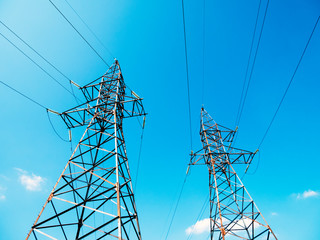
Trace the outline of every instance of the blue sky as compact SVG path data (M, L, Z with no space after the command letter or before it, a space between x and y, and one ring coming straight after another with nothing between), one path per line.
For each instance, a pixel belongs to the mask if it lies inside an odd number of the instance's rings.
M145 108L148 113L146 124L138 183L135 192L143 239L163 239L168 227L168 216L183 180L189 159L190 145L181 1L122 1L82 1L69 0L72 5L92 28L119 61L127 84L144 99ZM320 33L319 27L315 33L290 89L273 125L260 150L260 163L256 173L252 174L258 163L258 155L243 182L269 224L281 240L318 239L320 234L318 224L320 219L319 174L320 161L318 156L320 111L319 106L320 47L319 43ZM70 145L60 140L52 130L44 110L1 85L0 90L1 113L0 164L0 237L7 240L23 239L26 235L68 159L70 155ZM202 55L202 1L185 0L186 22L189 60L193 150L200 149L199 124L200 108L203 103L215 121L228 127L234 128L257 9L259 1L206 1L205 64ZM268 13L242 119L239 126L238 147L255 151L285 90L320 11L320 3L315 0L270 0ZM108 69L105 65L63 19L48 1L0 0L0 19L74 81L82 85L103 74ZM0 36L0 79L46 106L58 111L63 111L75 105L74 98L63 89ZM187 180L168 239L187 239L186 229L194 224L208 193L208 175L206 167L194 166ZM124 124L131 171L136 171L140 135L141 131L135 120L129 120ZM100 54L111 64L112 58L75 16L64 0L56 0L55 2ZM0 25L0 31L20 47L51 74L69 88L68 82L29 50ZM52 121L60 134L67 139L67 130L59 120L53 117ZM192 239L206 239L207 233L194 234ZM202 102L202 66L204 66L204 101ZM201 219L209 217L207 210ZM263 9L267 1L262 1Z

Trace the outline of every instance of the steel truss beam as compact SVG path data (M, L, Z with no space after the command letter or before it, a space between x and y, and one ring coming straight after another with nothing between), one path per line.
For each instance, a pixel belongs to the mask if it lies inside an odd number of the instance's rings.
M255 153L231 147L235 131L217 124L206 111L203 107L201 110L201 126L200 135L203 148L199 151L191 155L190 165L207 165L209 172L210 210L210 239L231 239L270 240L277 239L270 227L265 220L235 171L232 164L250 164Z
M132 239L141 240L141 236L136 207L132 186L122 124L124 118L146 115L143 107L141 98L135 93L126 94L126 88L118 61L116 60L103 77L80 88L85 98L85 102L76 107L64 112L59 115L70 129L82 126L86 127L85 131L47 200L31 229L26 239L44 240L51 239L67 240L76 239L117 239L121 240Z

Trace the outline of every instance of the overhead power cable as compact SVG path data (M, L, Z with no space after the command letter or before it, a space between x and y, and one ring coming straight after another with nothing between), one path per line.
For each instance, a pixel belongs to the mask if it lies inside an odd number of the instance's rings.
M185 55L186 71L187 89L188 104L189 110L189 119L190 137L190 141L191 151L192 149L192 142L193 144L192 137L192 127L191 114L191 110L190 93L190 86L189 79L188 62L187 44L186 28L185 19L184 1L185 0L182 0L182 9L183 23L184 37Z
M0 20L0 23L6 28L13 34L21 41L26 45L41 58L52 67L58 72L65 78L70 81L72 80L68 77L56 67L44 57L36 50L29 44L25 41L17 34L10 28L4 23Z
M167 240L169 234L171 229L171 227L173 223L177 209L180 202L180 201L183 191L186 181L188 175L186 174L181 188L179 193L177 201L172 215L169 225L168 230L165 237L165 240Z
M264 15L261 28L259 35L259 36L256 49L254 55L253 61L249 76L248 82L244 95L242 104L238 118L236 122L236 126L238 126L240 123L242 115L246 100L248 92L252 77L253 72L255 65L258 52L260 45L262 35L264 28L269 5L269 0L268 0L266 6Z
M189 235L188 236L187 240L190 240L191 239L194 232L194 231L196 224L202 217L207 206L208 206L208 203L210 195L209 193L205 200L200 211L195 223L193 226L191 231Z
M30 57L22 50L16 45L5 36L1 33L0 34L4 39L5 39L13 46L19 51L33 63L45 73L53 80L58 84L64 89L72 95L74 94L63 85L47 71L36 62Z
M317 19L315 24L309 37L302 53L296 66L293 74L283 95L273 116L270 123L269 124L266 131L263 136L262 139L259 144L258 149L260 148L266 137L273 123L284 100L291 85L293 81L299 67L307 49L314 33L318 24L320 17L320 15Z
M4 82L0 80L0 83L5 86L22 96L28 100L32 102L46 111L48 118L50 124L53 130L58 137L62 140L66 142L72 141L71 140L71 139L68 141L62 138L56 130L50 118L49 113L50 112L54 113L56 112L52 110L47 107L46 107L42 104L28 96Z
M256 17L253 34L251 42L251 44L248 59L246 67L245 77L244 78L241 95L239 104L237 113L235 125L237 126L238 122L238 118L240 113L240 110L242 105L243 97L245 89L245 88L247 81L248 72L250 64L254 42L256 34L257 26L260 13L261 4L261 0L259 2L259 3Z
M188 102L189 118L190 138L190 144L191 152L193 148L192 143L193 143L192 136L192 127L191 110L190 91L189 71L188 68L188 60L187 43L186 28L185 19L185 15L184 0L182 0L182 12L183 24L184 40L185 60L186 68L186 72L187 92ZM180 190L176 204L171 218L167 232L165 238L165 240L168 238L173 221L179 204L186 181L188 175L186 174L184 178L182 186Z
M86 27L91 33L95 38L101 45L110 55L114 60L115 58L111 52L103 43L99 38L97 35L89 26L84 20L72 6L67 0L65 0L65 1L72 10L77 16L80 20Z
M137 181L138 183L138 177L140 164L141 158L142 146L144 133L145 121L145 117L144 117L142 125L140 124L140 125L142 129L140 141L140 144L138 156L137 166L135 181L133 190L134 189L136 192ZM138 117L137 119L139 120ZM140 123L140 121L138 122Z
M12 87L6 83L0 80L0 83L9 88L20 95L32 102L39 106L40 107L46 110L49 109L35 100L29 97L18 90Z
M186 28L185 19L185 15L184 0L182 0L182 14L183 22L184 42L185 58L186 70L186 74L187 92L188 102L189 118L190 138L190 147L192 152L193 147L192 144L193 144L192 135L192 125L191 110L190 91L189 71L188 64L188 58L187 43ZM179 194L169 225L166 235L165 240L168 238L173 221L179 204L180 202L181 197L186 181L188 175L186 174L184 178L182 186L180 190Z
M104 63L109 67L111 66L104 60L104 59L97 51L86 39L75 27L68 19L60 10L51 0L49 0L49 1L60 14L69 24L77 33L87 44Z
M79 99L76 96L73 90L72 84L73 85L75 83L60 70L49 61L35 49L29 44L24 40L14 31L4 23L0 20L0 23L7 29L22 42L27 46L34 52L42 59L59 73L66 79L69 81L71 88L72 92L70 93L73 95L77 102L78 102Z
M203 0L203 44L202 48L203 46L202 53L203 57L202 72L202 104L204 104L204 87L205 83L204 85L205 79L205 6L206 8L205 0Z

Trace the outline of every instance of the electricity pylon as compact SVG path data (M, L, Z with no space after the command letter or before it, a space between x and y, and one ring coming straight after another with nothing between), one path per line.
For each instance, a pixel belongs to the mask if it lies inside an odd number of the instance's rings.
M210 115L202 107L201 112L200 136L203 148L199 151L191 154L191 158L190 165L207 165L209 171L210 211L210 239L246 239L251 240L256 239L262 240L277 239L274 233L269 226L260 212L232 166L234 164L250 164L255 154L251 152L231 147L234 136L236 132L228 128L222 126L214 122Z
M104 76L80 88L86 100L83 104L59 114L69 129L83 126L86 127L81 139L75 149L36 220L31 229L26 239L33 239L37 240L46 239L70 240L79 239L136 239L141 240L141 236L128 162L122 124L124 118L146 115L141 101L143 100L131 90L131 94L126 94L126 88L118 61L116 59L114 64L110 67Z

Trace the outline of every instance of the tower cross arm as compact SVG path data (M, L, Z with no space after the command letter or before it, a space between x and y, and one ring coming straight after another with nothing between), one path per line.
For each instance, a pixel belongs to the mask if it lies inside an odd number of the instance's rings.
M229 150L227 154L229 159L229 162L232 164L251 164L252 161L254 157L258 151L258 149L254 152L252 152L245 150L231 147L227 150Z
M139 97L140 98L138 98L134 96L126 96L124 100L120 103L122 103L124 107L123 110L123 117L126 118L132 117L143 116L147 115L147 114L144 109L142 102L143 99Z
M95 110L93 109L97 106L92 107L89 103L85 103L70 109L59 114L62 119L67 126L69 128L73 128L86 125L91 121L95 114Z
M194 152L192 151L190 155L191 155L190 161L189 165L204 165L206 162L206 155L203 150L202 148L201 150L200 150L196 152Z

